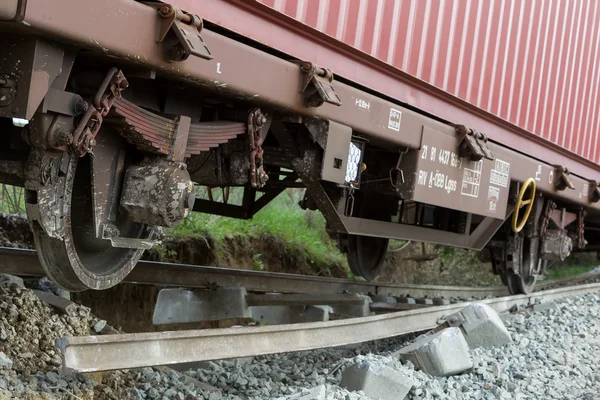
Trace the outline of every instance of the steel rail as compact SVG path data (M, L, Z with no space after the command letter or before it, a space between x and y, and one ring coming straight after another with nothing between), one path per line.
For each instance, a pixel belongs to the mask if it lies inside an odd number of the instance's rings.
M385 283L349 280L333 278L281 273L255 271L214 267L144 261L139 261L131 273L125 278L123 282L174 287L199 288L214 286L245 287L247 291L262 292L301 293L311 294L316 293L353 293L419 297L470 297L483 298L489 296L503 296L508 294L506 287L463 287ZM34 249L30 250L0 247L0 272L23 276L45 276Z
M205 361L309 350L365 342L434 328L440 318L460 310L470 303L458 303L448 305L360 318L323 322L271 326L145 333L64 338L59 338L56 343L61 352L64 372L91 372ZM600 291L600 282L533 293L529 295L508 296L480 301L498 311L503 311L515 305L527 305L540 301L549 301L573 295L580 295Z
M337 278L245 270L184 264L156 262L141 260L123 282L128 283L173 287L204 288L215 285L245 287L248 291L313 294L332 293L330 294L354 293L380 295L440 298L462 297L464 298L473 297L477 298L505 296L509 294L506 287L472 287L385 283L381 282L356 281ZM15 275L37 277L45 275L34 250L0 247L0 272ZM579 276L553 281L538 283L535 290L539 291L567 284L573 284L592 279L600 279L600 274L584 274Z

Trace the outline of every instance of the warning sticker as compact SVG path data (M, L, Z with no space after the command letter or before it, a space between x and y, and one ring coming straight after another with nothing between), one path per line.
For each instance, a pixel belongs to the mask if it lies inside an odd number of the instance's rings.
M498 202L500 199L500 191L499 187L489 186L488 193L488 210L495 213L497 209Z
M389 117L388 128L393 130L398 131L400 130L401 118L402 114L401 111L391 108L390 111Z
M462 184L461 193L463 195L471 197L478 197L481 180L481 174L483 163L482 161L477 161L470 166L473 168L464 168Z
M496 158L494 167L491 171L490 178L490 183L498 185L503 187L507 187L509 182L510 164L507 162L497 159Z

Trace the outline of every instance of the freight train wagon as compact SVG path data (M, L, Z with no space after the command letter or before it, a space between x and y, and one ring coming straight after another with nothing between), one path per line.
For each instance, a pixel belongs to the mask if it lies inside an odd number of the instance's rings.
M40 261L49 277L67 290L104 289L116 284L133 268L144 250L158 242L163 228L175 225L193 211L248 219L287 187L307 188L303 206L323 212L329 233L338 239L354 274L375 280L391 239L414 240L483 251L512 293L530 292L550 261L564 259L573 251L597 251L600 207L598 135L600 131L598 46L600 41L600 4L592 0L267 0L255 1L173 0L169 3L122 0L3 0L0 9L0 181L25 187L27 211ZM212 199L195 199L194 185L245 188L242 204L230 204Z

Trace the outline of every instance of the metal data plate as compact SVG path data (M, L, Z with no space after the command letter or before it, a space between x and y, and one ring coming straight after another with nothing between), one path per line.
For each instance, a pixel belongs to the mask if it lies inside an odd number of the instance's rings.
M411 151L404 158L402 165L404 175L406 180L401 194L406 198L425 203L491 217L504 218L506 210L509 191L511 160L506 157L496 159L492 161L486 159L476 162L462 158L457 154L458 144L457 138L424 126L423 130L421 150Z
M352 130L350 127L337 123L333 121L329 121L329 127L326 146L323 160L322 175L323 180L341 184L345 182L349 152L352 135Z

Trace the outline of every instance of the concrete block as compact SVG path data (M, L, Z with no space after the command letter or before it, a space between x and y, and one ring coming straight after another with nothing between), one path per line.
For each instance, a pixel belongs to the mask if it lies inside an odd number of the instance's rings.
M244 288L236 287L220 287L215 290L164 289L160 291L155 307L153 318L153 324L158 325L165 324L188 323L252 317L251 313L246 301L246 292Z
M421 304L432 305L434 304L433 299L427 298L418 298L420 299L416 299L416 304Z
M1 275L0 273L0 290L4 293L6 293L6 289L10 288L11 285L15 285L21 288L25 288L25 285L23 279L17 276L2 273Z
M347 368L343 371L340 386L350 391L363 391L366 396L372 399L389 400L404 399L414 384L413 380L405 374L384 365L379 365L372 362L365 361L353 365Z
M367 296L363 296L363 304L345 304L333 306L333 312L337 314L349 317L364 317L374 315L370 308L370 305L372 302L371 298Z
M448 376L460 373L473 367L472 362L470 358L468 345L459 328L451 327L431 335L423 335L416 340L413 344L407 346L395 353L401 360L412 362L416 367L433 376Z
M374 296L370 296L373 302L376 303L378 302L383 303L393 303L391 304L397 303L397 301L395 297L384 295L372 295Z
M450 304L450 300L446 298L437 298L433 299L433 304L436 305L448 305Z
M328 321L331 307L327 306L254 306L250 308L252 319L261 323L273 325L299 323Z
M397 303L412 304L416 304L416 302L414 298L406 297L396 297L396 299Z
M495 347L504 345L508 343L512 340L509 332L495 310L484 304L478 303L474 303L468 305L460 311L445 318L451 326L459 326L470 348L483 347Z

